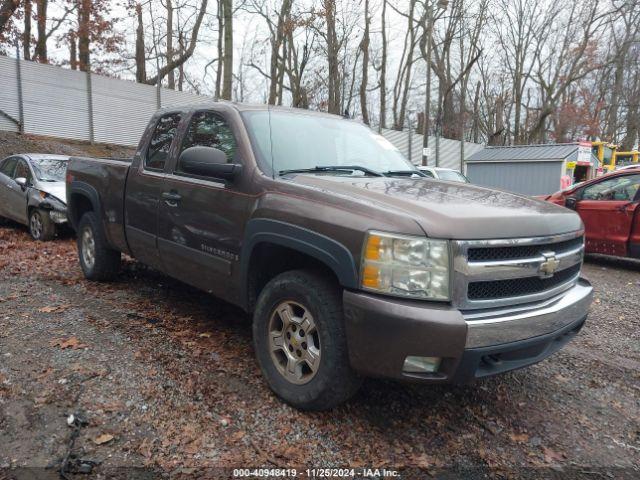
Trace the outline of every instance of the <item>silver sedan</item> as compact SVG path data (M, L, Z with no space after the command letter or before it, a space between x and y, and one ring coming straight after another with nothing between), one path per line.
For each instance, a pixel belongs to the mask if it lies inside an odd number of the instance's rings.
M67 222L66 207L66 193L65 178L67 165L69 157L65 156L44 154L18 154L6 158L0 162L0 219L10 219L28 226L31 236L37 240L49 240L55 237L57 226Z

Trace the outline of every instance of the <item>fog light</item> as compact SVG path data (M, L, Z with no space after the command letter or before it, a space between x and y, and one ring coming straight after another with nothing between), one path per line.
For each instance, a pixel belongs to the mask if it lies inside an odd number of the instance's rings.
M437 372L441 362L441 357L430 357L408 356L405 360L403 368L403 373L432 373Z
M66 212L59 211L55 210L51 210L49 214L52 221L56 223L62 223L67 221L67 217Z

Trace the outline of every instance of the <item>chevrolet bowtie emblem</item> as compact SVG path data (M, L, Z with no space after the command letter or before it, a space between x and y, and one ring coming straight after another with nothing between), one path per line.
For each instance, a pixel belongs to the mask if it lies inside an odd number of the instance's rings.
M540 278L547 278L552 277L555 272L558 268L561 262L555 257L555 252L541 252L545 259L539 266L538 274Z

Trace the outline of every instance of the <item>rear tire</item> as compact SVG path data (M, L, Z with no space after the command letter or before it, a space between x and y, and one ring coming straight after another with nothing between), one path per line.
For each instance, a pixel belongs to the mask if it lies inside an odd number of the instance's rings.
M280 274L269 282L263 289L258 298L253 321L253 335L256 354L263 374L270 388L282 399L294 407L303 410L323 410L332 408L344 402L354 395L360 386L362 379L352 370L349 362L343 316L341 290L334 279L312 271L296 270Z
M97 281L108 281L115 278L120 268L121 256L120 252L112 249L108 246L101 224L97 216L94 212L87 212L82 217L79 223L77 231L77 243L79 260L85 277L90 280Z
M52 240L55 236L56 230L54 222L51 219L47 211L40 209L31 209L29 216L29 231L33 239L37 241L47 241Z

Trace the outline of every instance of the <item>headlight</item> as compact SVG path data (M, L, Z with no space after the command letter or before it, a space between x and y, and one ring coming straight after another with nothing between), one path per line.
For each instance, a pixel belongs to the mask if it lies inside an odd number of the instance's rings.
M418 237L406 236L372 231L367 235L362 256L361 277L361 284L363 289L399 296L435 300L449 300L449 250L447 241Z

